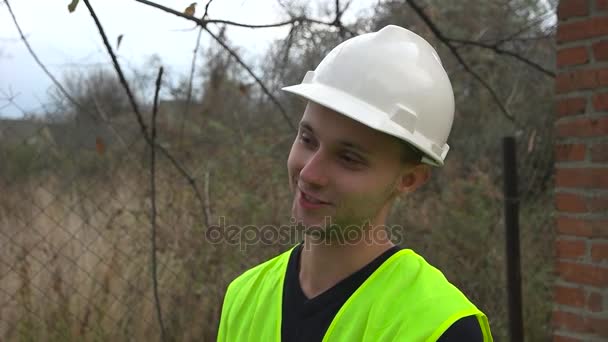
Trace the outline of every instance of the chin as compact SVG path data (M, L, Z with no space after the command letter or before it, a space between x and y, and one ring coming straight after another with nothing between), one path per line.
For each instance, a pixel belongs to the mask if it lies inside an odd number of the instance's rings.
M320 228L323 230L325 230L326 221L324 217L322 218L313 217L300 213L295 204L292 210L292 218L297 226L305 229L316 228Z

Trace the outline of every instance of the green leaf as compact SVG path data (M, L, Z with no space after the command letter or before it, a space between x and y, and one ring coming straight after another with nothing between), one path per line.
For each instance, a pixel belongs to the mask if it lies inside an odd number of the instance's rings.
M72 2L68 5L68 9L70 13L74 12L79 2L79 0L72 0Z

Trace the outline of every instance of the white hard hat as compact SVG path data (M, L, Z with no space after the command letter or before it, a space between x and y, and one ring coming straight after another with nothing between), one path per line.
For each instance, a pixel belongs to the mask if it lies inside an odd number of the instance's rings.
M315 71L308 71L301 84L286 87L282 90L293 93L347 116L372 128L408 142L424 154L422 162L441 167L450 147L446 142L452 126L454 111L454 97L451 84L438 55L432 46L417 34L398 26L389 25L377 32L364 34L347 40L337 46L320 62Z

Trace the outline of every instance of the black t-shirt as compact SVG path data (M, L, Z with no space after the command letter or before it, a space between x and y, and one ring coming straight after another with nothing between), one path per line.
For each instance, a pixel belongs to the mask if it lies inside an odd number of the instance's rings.
M299 266L302 244L299 244L292 252L289 259L283 290L283 304L281 340L285 342L307 341L322 341L325 334L334 317L345 302L366 279L385 261L401 248L394 246L376 258L358 271L344 279L328 290L313 298L309 299L304 295L299 282ZM438 341L443 342L457 342L461 341L474 342L483 342L483 336L476 316L468 316L457 321L445 331Z

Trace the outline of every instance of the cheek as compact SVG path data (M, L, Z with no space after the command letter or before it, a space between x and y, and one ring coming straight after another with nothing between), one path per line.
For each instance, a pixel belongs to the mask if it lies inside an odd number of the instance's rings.
M294 177L298 174L302 167L301 166L301 161L302 157L301 156L301 152L298 151L298 148L295 142L294 143L290 151L287 162L287 166L288 170L290 184L292 182Z
M389 178L382 175L377 175L347 174L344 176L336 179L336 189L347 202L345 205L353 205L357 206L363 203L367 203L371 206L375 205L379 202L386 200L387 194L393 189L394 184Z

